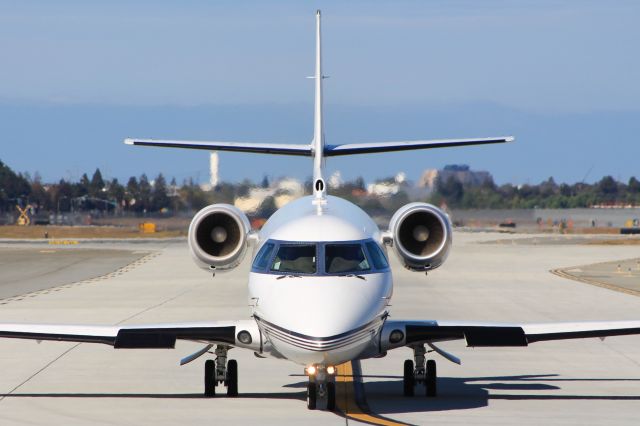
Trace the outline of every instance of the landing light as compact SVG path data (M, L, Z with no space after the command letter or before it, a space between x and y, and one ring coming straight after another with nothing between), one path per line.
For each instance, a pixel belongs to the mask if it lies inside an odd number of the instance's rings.
M244 330L242 331L241 331L237 334L237 338L240 343L247 345L251 343L252 339L251 335L248 331Z
M328 366L326 370L329 375L331 375L335 374L336 370L334 366Z
M307 375L311 376L315 375L316 371L317 371L316 367L312 365L312 366L307 367L306 371Z
M390 333L389 338L390 343L395 344L401 342L404 338L404 334L401 330L395 329L397 330L394 330Z

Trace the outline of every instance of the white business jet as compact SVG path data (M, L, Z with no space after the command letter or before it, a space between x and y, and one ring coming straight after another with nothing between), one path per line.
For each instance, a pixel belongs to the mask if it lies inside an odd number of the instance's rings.
M228 360L229 348L252 350L259 357L270 356L303 365L308 376L307 403L309 409L315 409L318 400L331 411L335 408L335 374L337 365L350 361L384 356L390 350L406 346L413 351L413 357L404 363L404 395L411 396L419 384L428 396L436 396L436 362L426 358L427 348L458 364L460 359L436 346L441 341L464 339L469 347L496 347L525 346L538 341L640 334L640 321L538 324L505 324L458 322L429 320L400 321L388 319L393 287L387 252L389 246L407 269L423 273L440 267L446 259L452 243L452 228L448 216L435 206L423 203L411 203L398 210L391 218L388 230L381 231L365 212L350 202L327 194L324 171L325 158L334 156L511 142L513 137L474 139L404 141L334 145L326 144L323 129L320 11L316 17L315 110L313 141L308 145L127 139L125 143L133 145L305 156L313 158L313 195L301 198L284 206L269 219L261 230L252 230L246 215L232 205L214 204L198 212L189 226L188 241L191 254L197 264L210 273L225 272L239 265L248 251L252 250L252 267L249 276L249 294L253 319L221 322L110 326L54 325L48 324L0 324L0 337L108 344L116 348L174 348L177 339L204 343L205 348L181 360L183 365L209 352L215 344L216 359L205 361L205 395L214 397L217 384L225 384L228 396L238 395L238 369L236 360Z

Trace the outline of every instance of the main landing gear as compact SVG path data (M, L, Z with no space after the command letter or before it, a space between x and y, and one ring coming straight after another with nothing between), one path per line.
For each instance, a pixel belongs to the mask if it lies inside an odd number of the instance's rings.
M336 369L332 366L310 366L305 369L305 373L309 376L309 381L307 387L307 405L308 409L313 410L317 408L318 402L324 400L326 403L326 410L333 411L336 409L336 394L335 375Z
M216 356L216 360L208 360L205 362L204 383L205 388L204 393L204 397L214 397L216 394L216 388L217 384L222 383L227 387L227 396L234 397L238 395L238 365L236 360L227 360L227 353L230 347L223 345L217 345L215 352Z
M403 392L404 396L414 396L415 386L422 383L425 387L425 395L428 397L435 397L437 394L437 377L436 364L435 360L425 360L426 351L424 346L413 346L414 356L414 360L405 360L404 364L403 385Z

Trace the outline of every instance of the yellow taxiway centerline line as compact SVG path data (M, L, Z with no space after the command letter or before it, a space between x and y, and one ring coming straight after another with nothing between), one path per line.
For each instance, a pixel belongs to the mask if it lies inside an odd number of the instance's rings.
M406 423L398 422L378 416L361 407L356 400L355 389L355 383L353 375L353 367L351 361L337 366L336 379L336 406L347 418L375 425L392 426L406 425Z

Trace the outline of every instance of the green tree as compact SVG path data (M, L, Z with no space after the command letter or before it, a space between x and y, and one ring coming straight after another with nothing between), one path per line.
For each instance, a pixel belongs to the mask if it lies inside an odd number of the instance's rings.
M147 174L142 174L139 179L138 183L139 187L139 191L138 195L139 199L136 204L137 208L136 211L142 211L146 212L151 210L151 200L152 190L151 185L146 175Z
M31 187L29 181L25 177L20 174L16 174L12 169L0 161L0 209L7 211L8 210L15 211L15 206L21 199L25 202L31 191Z
M38 179L31 182L31 188L29 198L29 203L31 204L39 210L52 210L52 200L50 197L50 195L42 184L39 179Z
M86 173L84 173L81 178L79 182L75 185L75 196L78 197L84 196L89 194L90 190L90 181Z
M125 199L125 189L118 181L118 179L114 178L108 183L107 188L107 194L110 200L116 202L118 206L122 206L123 202Z
M125 199L129 209L134 211L138 211L137 205L140 194L140 188L136 177L130 177L127 183L125 193Z
M98 167L95 171L89 184L89 195L93 197L100 198L104 198L103 190L105 187L105 183Z
M72 210L73 206L73 200L74 194L73 189L73 185L63 179L62 178L56 186L56 190L57 189L53 198L53 203L54 201L56 207L56 211L63 212L68 212Z
M153 211L159 211L164 208L170 208L170 200L167 193L167 185L164 177L161 172L156 178L153 185L151 207Z
M612 176L605 176L598 182L597 187L599 197L602 201L610 203L616 201L618 194L618 184Z

